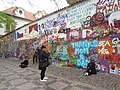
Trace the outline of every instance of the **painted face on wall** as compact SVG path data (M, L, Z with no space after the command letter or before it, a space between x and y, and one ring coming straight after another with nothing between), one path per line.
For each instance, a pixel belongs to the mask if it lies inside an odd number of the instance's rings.
M120 11L118 11L111 13L111 14L108 18L109 26L114 29L119 29L120 31L120 18L119 14L120 16Z
M104 22L104 14L99 12L95 14L94 14L91 19L91 25L94 26L101 24Z

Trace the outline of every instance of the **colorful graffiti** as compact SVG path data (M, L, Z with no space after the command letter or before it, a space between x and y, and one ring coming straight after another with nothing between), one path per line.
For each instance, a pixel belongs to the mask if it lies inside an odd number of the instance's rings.
M25 26L21 28L15 32L0 39L0 56L6 58L13 57L17 59L23 59L26 55L30 57L32 61L32 59L33 53L36 48L41 46L43 44L47 46L47 51L50 51L51 55L51 61L58 65L73 67L80 68L86 68L90 60L95 60L97 71L103 72L107 73L120 74L120 17L119 15L120 11L119 4L119 0L86 0L88 1L83 1L75 5L57 12L40 19L29 25Z

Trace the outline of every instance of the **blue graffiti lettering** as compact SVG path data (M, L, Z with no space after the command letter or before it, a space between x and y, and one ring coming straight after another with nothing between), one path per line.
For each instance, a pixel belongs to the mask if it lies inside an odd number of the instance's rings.
M90 42L87 40L80 42L75 42L71 43L72 47L75 48L81 48L79 47L86 48L97 47L98 45L98 40L94 40Z
M89 40L85 40L81 42L75 42L71 43L71 44L75 51L76 52L74 53L79 55L79 58L77 60L77 67L79 67L86 68L88 64L88 60L86 60L84 54L89 54L89 48L97 47L98 45L98 40L88 41Z

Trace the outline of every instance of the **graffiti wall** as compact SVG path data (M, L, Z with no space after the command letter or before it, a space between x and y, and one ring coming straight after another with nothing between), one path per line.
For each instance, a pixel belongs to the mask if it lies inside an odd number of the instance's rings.
M120 11L120 1L118 0L88 0L76 4L70 7L56 12L31 23L28 25L18 29L18 30L11 34L1 39L0 47L1 49L0 53L2 57L6 57L8 55L5 53L10 53L9 57L13 57L19 60L19 59L23 59L25 55L27 55L32 59L33 54L35 49L43 44L47 46L47 50L51 52L51 56L50 61L54 64L71 67L82 68L86 68L88 64L91 59L95 61L96 65L97 71L102 72L116 74L120 74L120 15L119 17Z

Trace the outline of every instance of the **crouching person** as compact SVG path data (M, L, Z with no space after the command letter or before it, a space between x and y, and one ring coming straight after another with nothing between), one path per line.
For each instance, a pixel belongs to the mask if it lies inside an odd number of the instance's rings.
M28 56L26 56L24 61L20 63L22 64L18 66L22 67L20 68L26 68L27 67L29 63L29 59Z
M92 75L92 74L96 75L97 74L96 67L94 60L90 60L90 62L88 64L86 72L85 71L85 76Z

